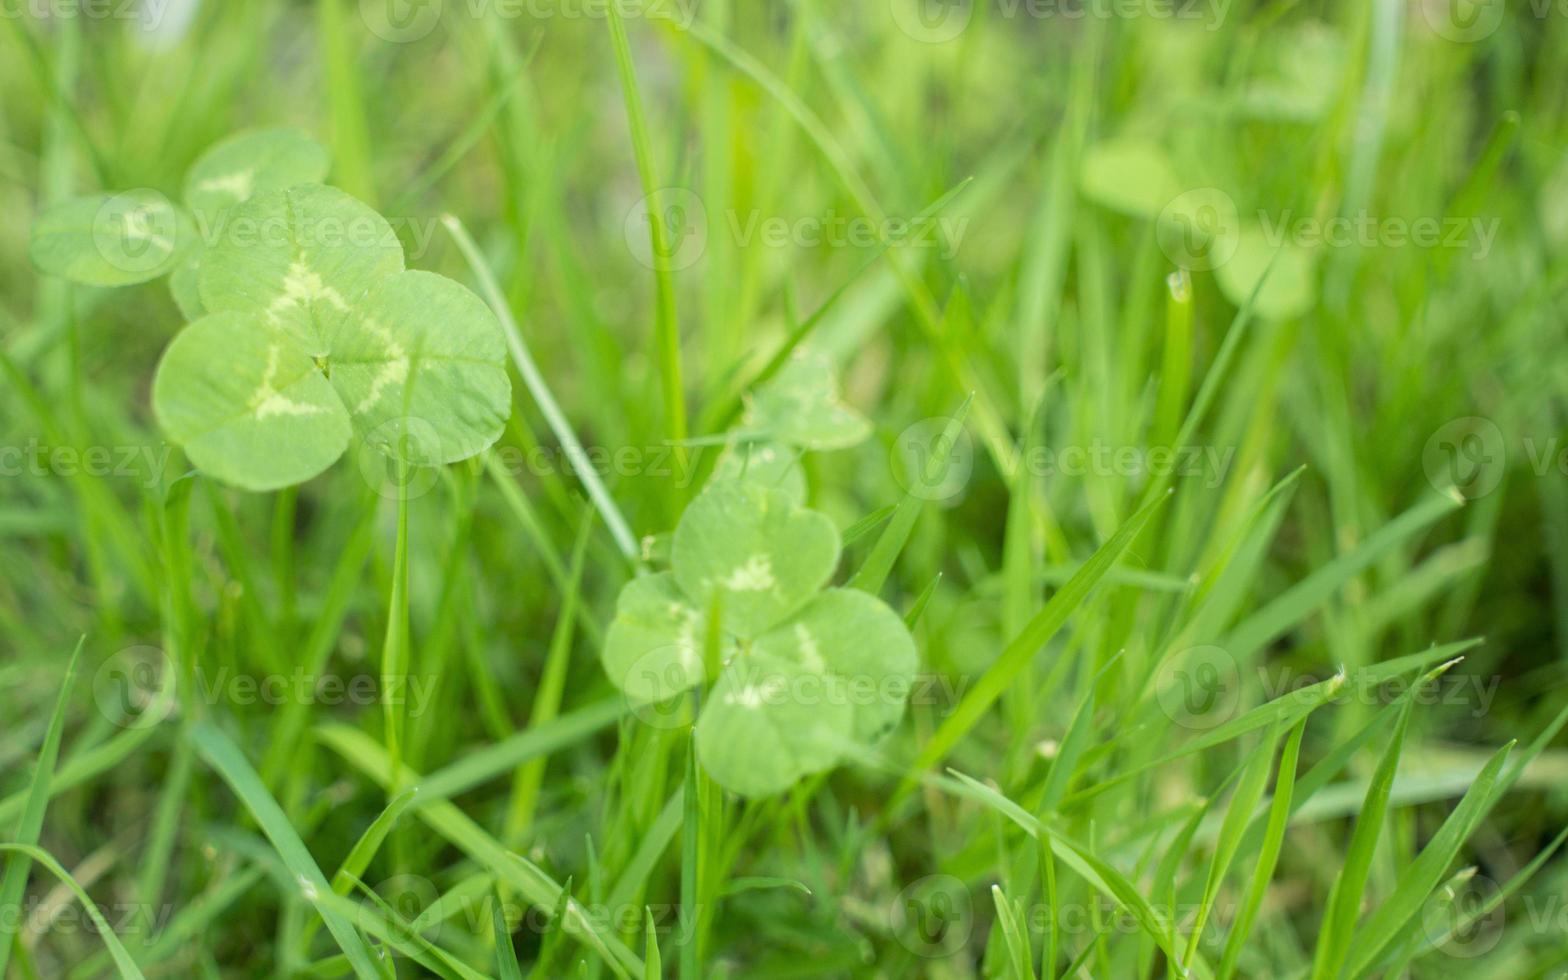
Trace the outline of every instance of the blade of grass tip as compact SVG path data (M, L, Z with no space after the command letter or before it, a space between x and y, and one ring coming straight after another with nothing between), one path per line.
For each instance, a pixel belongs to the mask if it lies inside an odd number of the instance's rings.
M1171 445L1184 446L1192 444L1193 436L1206 415L1210 404L1218 393L1250 324L1253 310L1273 268L1272 259L1246 302L1237 312L1174 439ZM1168 490L1176 474L1170 471L1158 479L1151 482L1144 498L1146 502Z
M1399 875L1393 890L1356 935L1348 968L1351 976L1359 976L1368 969L1386 946L1397 937L1407 922L1416 915L1446 873L1460 849L1498 798L1499 776L1516 742L1511 741L1496 752L1423 850Z
M1473 639L1448 644L1361 669L1351 674L1341 672L1328 679L1281 696L1247 711L1168 753L1124 769L1101 781L1071 793L1064 802L1064 809L1081 805L1087 800L1151 771L1161 768L1186 756L1209 749L1282 720L1283 724L1291 724L1327 704L1348 686L1358 689L1369 688L1411 671L1424 669L1432 663L1451 659L1480 644L1481 640ZM1312 784L1314 791L1322 785L1313 781L1320 768L1315 767L1302 780L1302 787ZM1344 764L1342 759L1331 769L1324 768L1324 783ZM1384 708L1379 718L1397 713L1397 702ZM1371 733L1369 728L1355 737L1363 740Z
M1217 980L1227 980L1233 974L1243 946L1250 935L1278 861L1292 808L1292 797L1301 744L1308 718L1301 718L1291 731L1281 755L1273 798L1271 802L1261 851L1255 863L1252 876L1228 935L1217 974Z
M1295 781L1290 811L1292 817L1346 767L1352 757L1397 720L1406 699L1425 682L1418 678L1404 695L1379 709L1370 721L1336 745ZM1369 690L1414 668L1424 670L1427 663L1442 661L1436 671L1425 676L1429 679L1448 669L1463 652L1480 644L1481 640L1469 640L1436 647L1423 653L1404 657L1355 672L1348 683L1354 690ZM1262 824L1250 826L1240 854L1248 854L1261 843L1264 831Z
M1269 733L1253 752L1223 819L1188 943L1185 961L1189 962L1195 957L1201 936L1225 877L1241 843L1244 833L1263 794L1272 765L1274 749L1281 729L1277 720Z
M662 961L653 917L650 909L645 906L645 916L644 931L645 937L644 966L644 980L662 980Z
M858 541L867 536L878 527L885 523L897 510L897 504L889 504L875 510L856 521L844 530L841 535L843 548L853 547Z
M676 300L668 241L670 234L659 198L661 192L654 168L642 99L623 18L618 3L607 6L607 21L622 89L634 155L645 203L655 278L656 302L655 334L668 438L677 443L688 437Z
M1165 332L1151 446L1173 445L1181 410L1189 393L1193 321L1193 289L1190 273L1180 268L1167 277Z
M1376 976L1392 978L1403 978L1411 975L1408 971L1410 964L1421 951L1420 940L1424 938L1429 917L1435 914L1451 921L1457 917L1455 905L1479 870L1476 866L1469 866L1459 870L1435 890L1429 903L1423 906L1421 921L1413 922L1402 931L1398 941L1385 958L1373 969Z
M1033 956L1027 933L1021 927L1015 916L1015 910L1011 902L1002 891L999 885L992 884L991 892L1009 959L1009 965L1016 980L1035 980L1036 976L1033 967Z
M74 683L77 665L86 639L84 634L79 639L70 659L44 739L39 751L36 767L20 821L14 833L13 842L23 846L32 846L38 843L51 794L51 786L62 740L66 711ZM0 910L19 909L28 878L30 863L25 852L12 851L4 866L4 876L0 880ZM9 929L0 935L0 976L4 978L12 946L12 936ZM19 933L21 922L19 918L13 926Z
M938 572L917 597L904 618L906 627L912 631L921 619L937 587L942 579L942 573Z
M688 748L683 787L683 811L681 864L680 871L680 899L683 918L693 923L698 922L698 891L701 818L699 775L696 760L696 744L693 738L688 741ZM700 960L697 939L697 932L694 928L680 945L678 967L680 980L701 980Z
M962 431L963 423L973 402L971 394L947 422L929 454L921 459L921 472L911 477L916 482L899 503L891 519L857 573L848 581L848 587L875 594L880 591L907 542L915 522L927 500L919 491L940 485L950 462L952 449Z
M506 921L504 902L498 891L492 895L492 923L494 942L496 948L497 972L499 980L522 980L523 976L514 945L511 929Z
M459 219L452 215L444 215L442 221L468 263L480 287L481 292L500 320L513 359L526 386L567 455L570 462L624 557L635 567L639 564L639 553L635 536L606 488L533 359L507 301L477 245Z
M191 726L188 734L201 758L219 774L249 811L299 884L305 900L315 907L360 980L374 980L378 975L375 958L354 926L325 904L326 897L336 897L316 862L281 809L238 748L221 729L209 722L199 722Z
M52 855L34 846L15 843L0 844L0 854L6 854L9 860L38 865L51 873L75 896L92 921L112 958L122 980L144 980L144 976L96 905L70 874ZM8 955L12 936L6 936L4 944Z
M979 721L985 712L1008 687L1021 669L1058 631L1072 614L1080 609L1087 596L1119 559L1168 495L1163 495L1142 506L1067 582L986 670L922 749L913 766L916 771L928 769L940 762ZM895 796L895 801L914 787L913 779L907 776Z
M1387 747L1369 783L1340 871L1329 893L1313 961L1312 980L1328 980L1340 975L1349 953L1350 938L1364 895L1376 847L1382 832L1391 791L1415 701L1413 697L1405 700ZM1425 678L1411 689L1424 686Z

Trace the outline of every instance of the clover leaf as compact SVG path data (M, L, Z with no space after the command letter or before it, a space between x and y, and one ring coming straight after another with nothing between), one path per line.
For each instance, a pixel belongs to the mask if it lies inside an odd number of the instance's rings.
M1291 242L1273 243L1262 227L1248 225L1241 228L1234 256L1215 270L1216 279L1224 295L1237 307L1244 307L1251 301L1253 313L1263 319L1281 321L1304 315L1315 307L1317 300L1317 257L1313 251ZM1256 289L1262 281L1262 290Z
M1080 189L1085 197L1111 210L1137 217L1155 217L1182 192L1182 185L1164 150L1156 143L1130 137L1107 140L1090 146L1084 153L1079 172Z
M755 442L733 442L725 448L715 465L713 481L736 480L782 491L797 502L806 502L806 477L797 451L773 440L762 440Z
M777 374L749 396L745 422L748 429L760 431L773 441L810 450L844 449L855 445L870 436L871 426L867 419L842 402L834 369L830 360L818 352L803 348L795 351Z
M688 508L674 532L670 571L635 578L621 592L601 657L609 677L634 703L662 702L707 680L703 654L711 626L707 611L717 609L725 662L696 724L695 742L703 766L718 783L745 796L779 793L801 777L836 766L850 742L870 742L888 733L899 721L918 660L913 641L901 618L880 599L859 590L824 589L839 559L840 537L827 517L803 507L787 492L748 482L721 480L711 485Z
M326 177L331 162L327 150L304 134L292 129L266 129L237 134L213 146L194 163L187 174L184 187L184 202L195 214L200 227L208 233L223 233L223 217L228 210L262 192L285 190L296 185L320 183ZM193 321L208 313L199 290L199 271L203 247L198 247L171 274L169 288L186 321Z
M349 321L349 311L380 279L404 269L403 249L391 227L373 209L340 190L317 184L264 192L233 208L224 224L224 231L203 256L198 282L203 305L210 312L260 310L273 326L292 337L304 352L319 358L328 355L334 335Z
M672 569L683 592L706 610L717 592L727 629L744 638L753 638L799 608L829 580L839 557L840 539L836 528L826 516L800 506L785 495L750 483L717 483L694 500L679 521L672 543Z
M369 206L334 188L308 184L258 193L229 210L222 236L203 254L196 274L202 309L215 311L193 323L170 344L154 382L154 406L162 426L204 472L243 488L266 491L306 480L332 464L347 447L351 431L388 456L425 466L452 462L473 456L497 440L511 408L500 323L478 297L456 282L428 272L405 271L401 246L386 221Z
M352 428L337 393L311 357L301 352L256 314L225 312L207 316L186 327L167 348L155 376L152 401L161 426L173 441L182 446L196 467L219 480L252 490L272 490L309 479L331 465L348 446Z
M89 285L112 287L146 282L172 271L197 242L196 227L190 215L155 190L143 189L117 194L103 194L66 200L43 211L32 224L29 257L38 270Z
M326 149L304 134L292 129L265 129L236 134L211 147L195 162L187 173L184 188L184 199L187 206L197 213L213 217L261 192L284 189L297 185L318 183L325 179L331 161Z

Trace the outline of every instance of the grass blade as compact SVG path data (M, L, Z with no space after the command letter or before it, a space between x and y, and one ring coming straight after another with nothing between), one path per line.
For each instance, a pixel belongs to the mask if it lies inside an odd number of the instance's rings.
M559 901L563 887L535 864L506 848L442 795L432 791L416 772L408 771L408 779L422 787L419 805L414 811L421 820L536 907L550 910ZM642 972L643 962L574 900L562 924L567 933L592 948L618 976L627 977ZM367 776L384 787L390 784L390 762L383 748L363 732L344 726L334 726L318 730L320 740Z
M1033 964L1033 955L1027 932L1017 919L1012 902L1005 896L999 885L993 884L991 890L999 924L1008 953L1012 976L1017 980L1036 980Z
M1416 915L1446 873L1460 849L1498 797L1499 776L1515 744L1511 741L1496 752L1476 780L1415 860L1399 875L1393 891L1376 910L1357 934L1348 966L1350 975L1358 976L1367 970L1386 946L1397 937L1407 922Z
M1237 915L1231 926L1216 975L1219 980L1227 980L1233 974L1244 943L1251 932L1279 858L1292 807L1292 799L1301 743L1307 719L1303 718L1296 723L1288 738L1280 760L1274 794L1270 806L1262 848Z
M1281 723L1277 720L1269 734L1252 754L1224 817L1189 940L1185 962L1190 962L1195 956L1202 933L1212 911L1221 886L1240 845L1245 831L1262 796L1272 764L1274 747L1277 743Z
M6 854L12 860L21 860L45 868L72 892L92 920L110 955L122 980L143 980L144 976L96 905L70 874L52 855L34 846L12 843L0 844L0 854ZM5 943L8 952L11 937L7 936Z
M507 301L477 245L459 220L454 215L445 215L443 222L473 271L483 295L501 322L512 357L526 386L567 455L573 471L579 478L626 560L635 567L640 560L635 536L608 491L533 359Z
M523 976L514 946L511 931L507 924L504 912L504 903L498 892L493 897L492 926L496 949L497 973L499 980L522 980Z
M1238 662L1244 662L1327 601L1339 587L1413 535L1461 507L1464 500L1456 496L1434 495L1383 526L1354 549L1320 568L1236 626L1221 644Z
M665 212L659 197L661 192L655 172L642 99L620 5L611 3L607 8L607 21L614 49L636 164L646 207L656 290L655 340L664 401L665 421L668 439L677 445L688 437L675 290L671 266L666 257L671 255Z
M35 771L20 821L14 833L13 843L30 848L38 843L51 794L51 786L62 740L66 709L74 683L76 668L86 640L81 636L70 659L37 761ZM29 857L25 851L13 850L4 865L4 874L0 881L0 910L12 910L20 908L29 873ZM0 979L5 976L12 945L12 936L8 928L0 937ZM19 930L21 921L19 916L15 921Z
M645 907L645 923L644 980L662 980L662 962L653 917L650 909Z
M940 762L977 723L986 711L1012 683L1017 675L1080 607L1094 587L1116 563L1166 497L1161 496L1141 507L1079 570L1052 598L989 667L922 749L914 765L915 770L928 769ZM897 795L901 796L913 785L907 778Z
M221 729L209 722L198 722L191 727L188 735L201 758L220 775L249 811L299 885L306 900L315 907L360 980L375 980L379 975L375 965L376 959L352 924L341 916L326 900L335 896L319 867L282 810L266 790L259 777L238 748Z
M880 591L905 545L926 500L912 490L898 503L891 519L859 570L848 582L848 587L860 589L874 595ZM921 462L922 472L916 477L919 488L934 487L941 483L952 449L960 433L973 399L971 394L948 421L932 450Z
M1315 952L1312 973L1313 980L1324 980L1339 976L1349 954L1350 938L1364 895L1374 853L1383 829L1390 793L1397 771L1404 740L1415 702L1413 694L1453 664L1452 660L1421 679L1405 696L1392 736L1371 779L1338 875L1330 891Z

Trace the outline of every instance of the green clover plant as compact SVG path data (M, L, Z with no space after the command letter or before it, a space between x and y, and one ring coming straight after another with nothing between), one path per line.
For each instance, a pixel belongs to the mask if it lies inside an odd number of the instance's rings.
M326 151L307 137L287 129L241 134L215 146L193 165L185 183L185 209L150 191L79 198L46 210L34 225L30 254L40 270L92 285L117 287L171 274L171 292L190 323L166 348L153 384L153 408L162 428L204 474L245 489L263 491L294 485L321 473L342 455L354 434L388 457L415 465L437 465L467 459L494 444L511 410L501 325L483 301L452 279L405 268L403 248L387 221L367 205L321 181L329 167Z
M633 704L655 704L714 682L696 723L695 740L700 763L720 785L746 796L763 796L787 789L796 779L835 767L851 744L874 742L898 725L917 664L915 645L902 619L877 597L855 589L825 588L840 560L840 534L826 516L806 508L787 492L748 482L723 478L711 484L685 511L672 538L670 570L637 577L622 590L601 656L608 675ZM705 654L719 640L720 662L713 665Z

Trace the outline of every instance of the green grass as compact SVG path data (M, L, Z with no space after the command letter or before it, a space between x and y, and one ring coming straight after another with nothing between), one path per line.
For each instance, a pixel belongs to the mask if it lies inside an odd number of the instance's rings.
M112 15L0 16L0 398L0 979L214 977L1555 977L1568 967L1563 920L1568 624L1568 13L1550 4L1482 5L1472 38L1443 3L1241 0L1176 16L1061 16L1062 4L972 4L864 3L674 3L603 11L578 4L409 4L410 22L375 18L377 4L332 0L163 10L159 33ZM387 486L389 462L355 441L326 473L283 491L248 494L196 471L153 414L153 372L186 321L166 282L81 286L38 269L77 260L103 281L126 281L115 253L69 253L78 220L52 221L53 253L32 243L34 220L72 198L134 190L180 202L191 163L236 130L293 127L329 149L328 180L387 216L413 268L458 279L496 314L513 394L503 435L479 456ZM600 660L627 582L671 567L676 523L715 471L771 482L835 524L845 548L830 582L885 601L914 637L920 666L897 727L771 796L736 796L704 768L692 722L723 698L733 595L688 596L705 620L694 693L665 706L630 701ZM836 367L837 387L800 381L803 351ZM829 712L800 711L785 746Z

